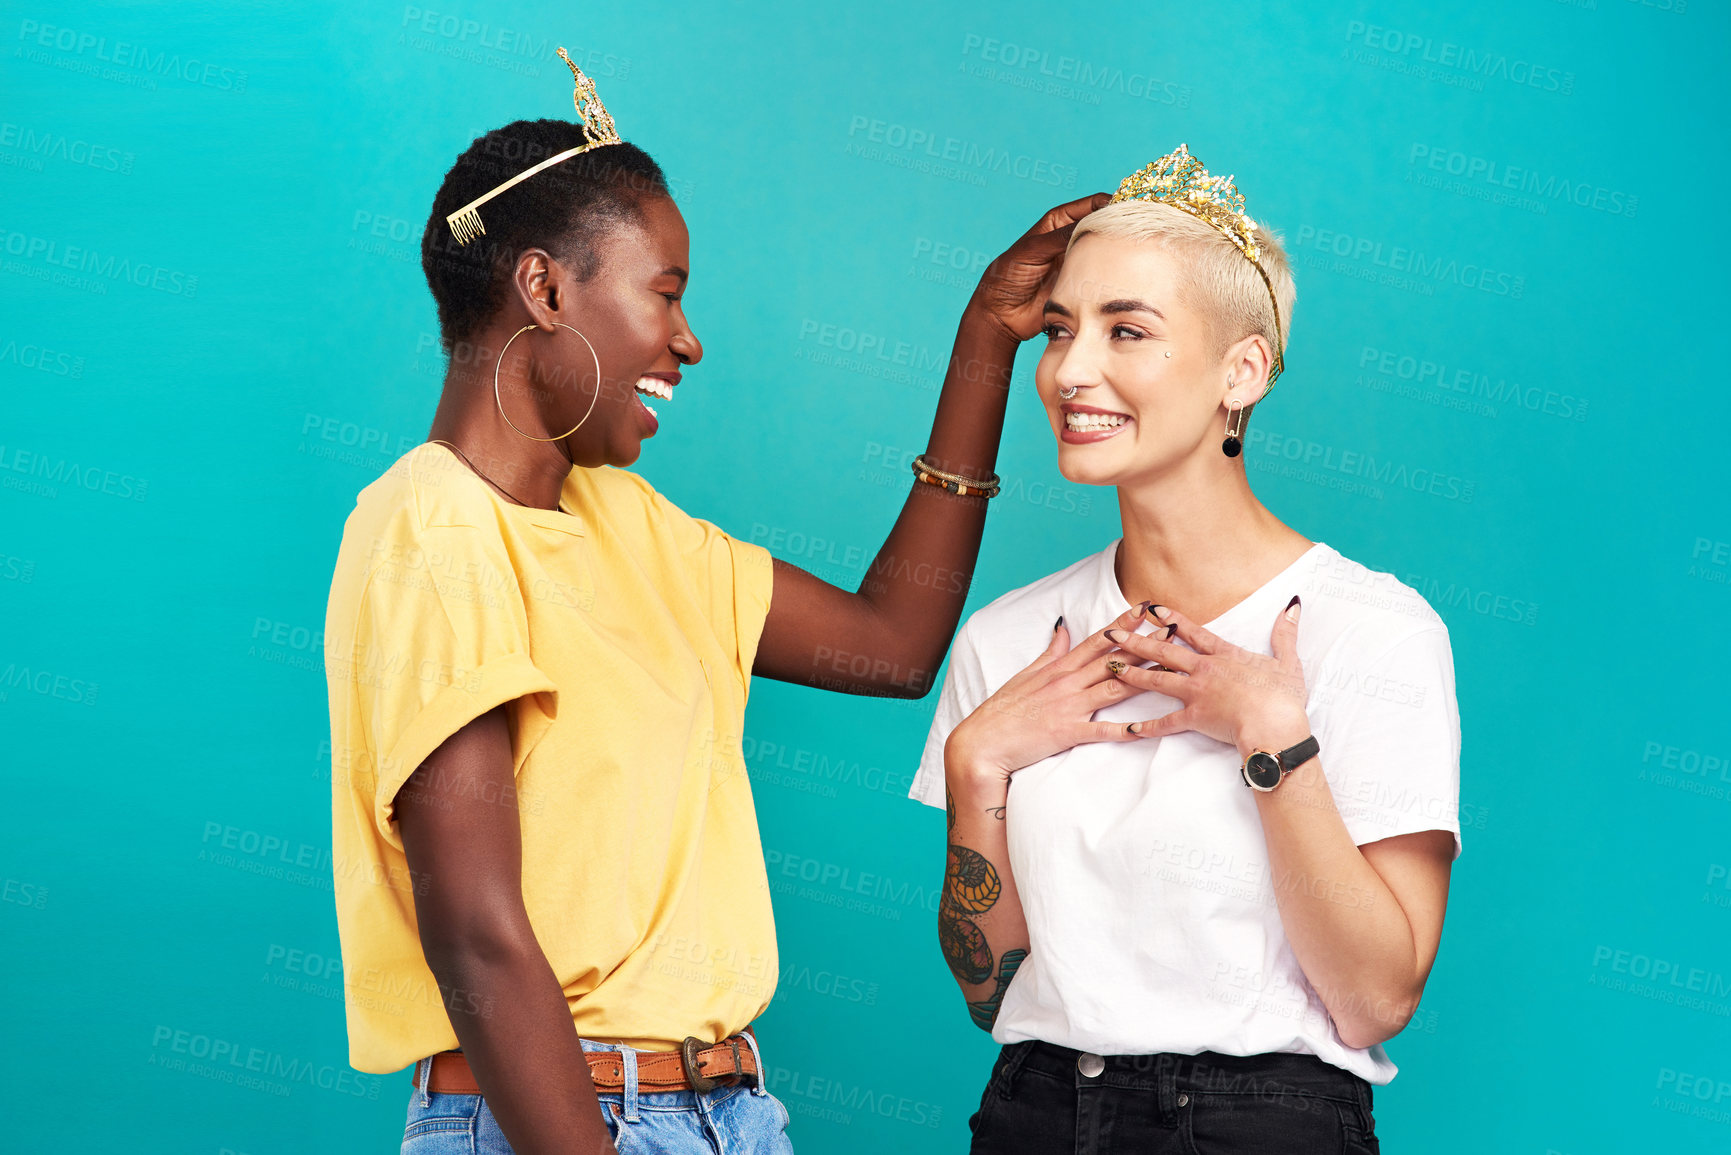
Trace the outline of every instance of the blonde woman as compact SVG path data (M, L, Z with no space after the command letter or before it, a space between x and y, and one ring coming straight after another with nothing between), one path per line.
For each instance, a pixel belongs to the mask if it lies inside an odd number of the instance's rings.
M1280 244L1251 223L1231 182L1214 178L1182 147L1128 179L1112 203L1079 222L1045 308L1047 345L1035 375L1066 479L1117 488L1124 532L1101 551L996 600L970 618L959 635L912 796L948 810L948 855L939 939L976 1023L1004 1045L971 1123L975 1153L1377 1151L1371 1093L1397 1070L1381 1048L1411 1017L1438 951L1451 866L1460 849L1457 813L1459 733L1448 631L1418 593L1284 524L1251 491L1241 454L1245 423L1281 369L1296 291Z

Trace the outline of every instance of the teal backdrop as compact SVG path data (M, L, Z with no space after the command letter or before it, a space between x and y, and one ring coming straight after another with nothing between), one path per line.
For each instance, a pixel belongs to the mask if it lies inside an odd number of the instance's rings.
M837 583L856 584L900 507L959 315L982 266L1051 205L1102 188L1181 142L1237 183L1296 256L1299 295L1287 372L1246 449L1254 488L1279 517L1429 597L1452 631L1464 735L1460 858L1440 957L1414 1023L1387 1048L1402 1070L1376 1098L1385 1151L1568 1154L1731 1150L1731 734L1723 669L1731 622L1731 513L1724 492L1728 10L1707 0L1147 4L1071 9L1032 3L711 6L304 2L9 4L0 28L0 730L5 740L0 922L6 1149L273 1155L395 1151L410 1080L349 1071L330 877L328 729L320 631L339 531L356 492L425 434L444 368L416 243L440 176L473 136L515 118L572 114L561 43L588 69L625 134L666 166L692 231L691 318L707 349L636 468L685 508ZM970 1023L933 941L942 819L904 797L935 700L863 701L758 680L745 741L775 896L783 971L761 1034L801 1152L959 1152L994 1048ZM1023 352L972 607L1100 548L1119 532L1114 497L1059 478Z

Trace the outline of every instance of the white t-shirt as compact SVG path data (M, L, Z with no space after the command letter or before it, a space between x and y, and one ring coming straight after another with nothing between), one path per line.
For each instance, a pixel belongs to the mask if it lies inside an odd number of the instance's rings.
M1012 775L1006 814L1009 858L1030 933L1030 950L1006 993L992 1033L998 1043L1037 1039L1097 1054L1308 1052L1380 1086L1397 1071L1379 1046L1358 1050L1343 1043L1287 943L1272 887L1266 845L1253 792L1243 783L1236 748L1191 731L1128 743L1090 743L1033 763ZM1246 650L1268 655L1272 625L1295 593L1303 598L1297 645L1308 689L1307 709L1327 781L1355 845L1424 830L1451 830L1459 857L1459 727L1448 629L1420 595L1387 573L1373 572L1317 542L1297 562L1205 627ZM911 797L939 808L945 805L944 743L955 726L1045 649L1060 613L1076 641L1104 627L1129 608L1115 578L1116 540L1103 551L1000 598L972 615L958 635ZM1095 718L1126 722L1164 715L1182 704L1147 691L1103 708Z

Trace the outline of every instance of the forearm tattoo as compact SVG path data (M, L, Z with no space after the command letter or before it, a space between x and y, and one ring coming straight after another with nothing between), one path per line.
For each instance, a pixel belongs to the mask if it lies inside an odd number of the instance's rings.
M940 946L948 966L960 982L977 986L992 979L996 962L996 989L985 999L968 1003L970 1015L977 1026L989 1031L993 1025L1004 994L1027 952L1019 947L1006 951L1001 959L995 961L985 935L973 918L989 911L1000 898L1003 890L1001 878L991 862L977 851L951 841L948 846L947 863L938 916ZM947 828L953 833L957 816L953 796L946 792ZM992 809L994 816L1003 819L1004 808Z
M1003 997L1021 963L1027 957L1026 949L1013 948L1004 952L1000 965L995 988L992 994L985 999L968 1003L968 1009L976 1026L989 1032L992 1028L999 1011Z

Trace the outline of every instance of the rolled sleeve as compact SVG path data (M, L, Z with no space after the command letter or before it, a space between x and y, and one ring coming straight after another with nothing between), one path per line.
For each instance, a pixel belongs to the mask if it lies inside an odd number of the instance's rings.
M1372 660L1363 662L1348 652L1323 663L1312 698L1312 713L1321 747L1321 761L1335 801L1354 843L1359 845L1402 834L1444 829L1454 834L1454 858L1462 852L1459 811L1461 737L1451 649L1446 628L1438 625L1408 636Z
M370 573L343 661L330 665L331 676L353 682L368 752L357 787L371 802L372 817L381 838L400 850L402 845L395 821L394 802L404 783L439 746L464 726L497 706L522 699L513 730L513 773L517 772L556 714L557 690L554 680L533 662L522 595L514 582L479 591L466 582L444 580L427 565L383 564ZM475 557L501 574L512 572L484 536L469 528L424 529L411 525L398 525L407 547L393 557Z
M979 652L973 640L971 618L958 633L952 648L944 681L919 765L914 775L909 798L941 809L946 806L946 791L944 753L947 741L952 731L989 697Z
M717 531L725 543L730 560L732 597L733 651L735 655L735 670L743 693L748 694L751 674L773 596L773 558L767 549Z
M401 850L402 843L395 825L395 799L408 777L454 733L495 707L534 696L517 731L513 762L514 775L556 714L556 687L553 681L524 654L509 654L493 660L438 689L430 700L402 727L396 741L379 762L374 794L374 821L381 836Z

